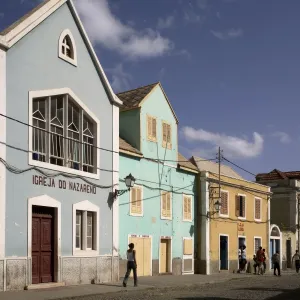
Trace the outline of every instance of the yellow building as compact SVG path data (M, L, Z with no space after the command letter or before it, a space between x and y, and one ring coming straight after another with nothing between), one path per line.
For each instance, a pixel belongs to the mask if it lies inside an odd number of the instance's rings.
M198 252L197 250L198 270L200 273L209 274L221 271L227 271L232 272L238 270L238 250L240 246L246 245L247 260L253 264L253 256L261 245L266 251L266 255L268 260L269 246L270 218L270 199L271 193L269 187L253 182L248 181L244 179L233 170L227 166L221 164L220 189L220 198L219 195L219 183L218 164L211 162L202 163L201 158L192 157L192 160L198 167L200 171L200 179L199 190L200 200L197 209L199 222L197 224L197 238ZM221 203L221 207L218 213L216 203L219 199Z

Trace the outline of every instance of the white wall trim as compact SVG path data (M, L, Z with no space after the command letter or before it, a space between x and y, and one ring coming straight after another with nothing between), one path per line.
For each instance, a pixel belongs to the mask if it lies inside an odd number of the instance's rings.
M133 188L130 189L129 194L129 212L130 216L139 217L143 217L144 213L143 207L144 209L143 197L144 189L143 191L143 187L144 186L135 184ZM132 190L136 188L141 190L141 213L134 213L131 211L132 195Z
M209 172L203 172L202 171L200 180L201 190L201 207L200 211L201 213L201 233L200 238L201 242L200 257L201 261L205 261L206 263L206 269L205 273L210 276L210 218L207 218L206 216L210 209L209 200L209 182L207 181L208 173Z
M225 218L229 218L230 212L230 204L229 206L230 200L230 195L228 190L225 190L221 189L221 194L222 192L227 194L227 214L221 214L221 210L220 209L219 215L220 217Z
M160 249L161 244L161 240L163 239L170 240L170 249L167 250L170 250L168 254L167 254L169 257L169 269L170 270L166 271L172 273L172 252L173 254L172 247L173 247L172 242L172 236L160 236L159 241L159 260L158 258L159 262L159 274L164 274L162 273L161 272L161 247Z
M6 222L5 218L6 204L6 167L0 161L0 259L5 257L5 228ZM6 52L0 48L0 113L6 116ZM0 142L6 143L6 118L1 116L0 117ZM0 157L6 161L6 144L0 144Z
M193 196L190 194L184 194L183 192L182 197L182 218L183 222L191 222L189 223L193 222L194 217L193 219L194 213L193 215L194 208L193 210L194 205L193 200ZM185 219L184 216L184 199L185 197L189 197L191 202L191 219Z
M59 38L58 47L58 57L66 61L75 66L77 66L77 52L75 40L70 30L68 29L64 29ZM63 41L66 36L70 36L69 37L71 41L73 54L74 55L74 59L71 58L64 54L63 55L62 48Z
M247 245L247 237L242 235L238 235L237 240L237 248L239 251L239 238L243 238L245 242L246 250L246 259L247 257L248 250ZM237 254L237 269L239 269L239 258Z
M29 146L28 160L29 165L52 170L65 173L96 179L100 179L100 121L96 116L76 95L70 88L61 88L57 89L45 90L33 91L29 91L29 124L28 128L29 134ZM47 162L43 162L37 161L32 159L32 112L33 98L52 96L64 94L68 94L93 120L96 124L97 128L97 134L96 141L97 151L96 149L97 156L96 173L90 173L79 170L77 170L63 166L54 165Z
M282 270L282 233L279 227L275 224L271 224L270 226L269 237L269 245L270 247L270 243L271 239L278 240L280 240L280 248L279 252L280 256L280 266ZM273 228L275 228L279 231L280 235L279 237L277 236L272 236L271 233ZM271 258L270 256L270 266L272 265ZM270 254L270 250L269 248L269 252Z
M230 270L230 265L229 254L230 250L229 243L230 242L229 238L229 234L226 234L220 233L219 236L218 246L219 250L219 272L221 269L221 255L220 257L221 251L220 244L221 236L223 236L227 237L227 270Z
M61 264L59 263L59 259L61 256L61 203L47 195L43 195L31 198L28 198L28 222L27 235L28 233L27 255L30 260L32 256L32 248L31 250L32 242L32 205L47 207L51 207L56 208L55 215L55 227L54 236L55 240L54 245L56 249L54 254L56 262L55 263L55 268L54 277L58 283L61 281ZM27 281L31 284L32 277L31 279L32 273L28 274L29 280Z
M78 202L74 204L73 205L73 223L72 230L73 252L73 256L98 256L99 254L99 250L100 246L99 246L100 218L100 210L98 206L94 204L87 200L83 200L85 201ZM93 224L93 240L95 244L96 248L92 250L86 249L82 250L80 249L76 249L76 212L77 210L84 211L88 211L96 213L96 224ZM84 225L82 225L83 227L84 229Z

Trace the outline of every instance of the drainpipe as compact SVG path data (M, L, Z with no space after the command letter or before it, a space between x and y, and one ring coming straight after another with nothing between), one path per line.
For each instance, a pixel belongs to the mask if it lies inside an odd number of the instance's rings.
M297 242L298 252L300 249L300 232L299 228L300 220L300 194L297 194L297 218L298 216L297 225L298 240Z

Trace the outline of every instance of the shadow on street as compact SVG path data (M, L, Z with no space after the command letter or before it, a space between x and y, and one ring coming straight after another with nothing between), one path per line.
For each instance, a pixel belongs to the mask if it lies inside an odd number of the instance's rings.
M281 294L274 296L266 298L264 299L267 300L296 300L300 299L300 288L292 290L271 288L248 288L244 289L238 289L241 290L265 291L269 291L280 292ZM229 298L209 296L201 296L199 297L189 297L175 298L178 300L231 300L236 298ZM243 299L246 300L248 299Z

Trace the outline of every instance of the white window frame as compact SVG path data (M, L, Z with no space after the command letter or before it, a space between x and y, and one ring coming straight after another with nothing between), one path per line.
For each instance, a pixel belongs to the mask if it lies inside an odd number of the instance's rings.
M262 199L258 197L254 197L254 220L258 222L261 222L262 220ZM256 200L259 200L260 202L260 219L256 219L255 214L256 216Z
M70 30L69 29L65 29L61 34L59 39L58 48L58 57L66 61L75 66L77 66L77 52L75 42L75 40ZM74 59L71 58L64 54L63 53L62 51L63 41L66 36L70 36L69 37L71 41L73 54L74 55Z
M172 210L172 204L173 196L172 192L166 191L161 191L160 200L161 207L161 211L160 216L161 214L161 219L166 220L172 220L173 215ZM171 197L170 195L170 217L163 216L162 212L163 210L163 193L170 193Z
M48 90L34 91L29 91L29 147L29 151L28 156L29 160L28 164L34 166L38 167L52 170L65 173L96 179L100 179L100 123L99 119L95 116L93 112L89 110L87 106L79 99L71 89L67 88L63 88L59 89ZM96 172L94 173L85 172L81 170L76 170L65 166L61 166L53 164L46 162L37 161L32 158L33 149L32 144L33 124L32 120L33 108L33 100L34 98L54 96L57 95L61 95L64 94L68 94L81 109L95 122L97 128L96 137L96 165L95 163Z
M73 256L95 256L99 255L99 235L100 225L99 221L100 217L100 208L96 205L87 200L85 200L80 202L73 204L73 228L72 232L73 244ZM93 241L94 249L88 249L85 244L82 246L86 249L80 249L76 248L76 211L91 212L95 213L96 214L96 218L94 218L93 222ZM83 230L84 231L86 231L86 222L82 222Z
M255 246L255 240L258 239L260 240L260 246L262 246L262 237L258 236L254 236L253 241L254 243L253 248L254 246L253 251L254 249L254 255L256 255Z
M182 200L182 218L184 222L192 222L193 218L193 199L192 195L184 194L183 193ZM186 197L190 198L191 204L191 219L185 219L184 216L184 198Z
M143 209L143 186L139 185L136 185L135 183L134 187L130 189L130 190L129 194L130 200L129 210L130 216L142 217L144 212ZM141 189L141 198L142 196L141 203L141 214L137 213L133 213L131 210L132 196L132 189L134 189L134 188L138 188Z
M226 214L222 214L220 209L219 216L225 218L229 218L229 212L230 207L229 202L229 191L227 190L222 190L221 188L221 193L224 192L222 193L227 193L227 202L228 200L227 207L227 211L228 213Z
M238 219L242 220L246 220L247 212L247 208L246 210L247 204L247 199L245 194L238 194L238 196L241 196L245 198L245 217L240 217L239 215Z

